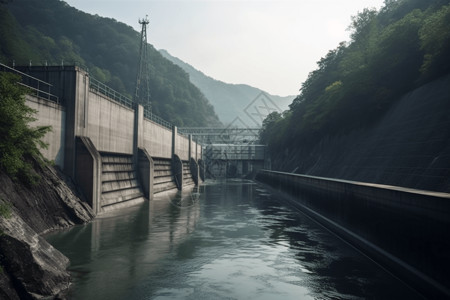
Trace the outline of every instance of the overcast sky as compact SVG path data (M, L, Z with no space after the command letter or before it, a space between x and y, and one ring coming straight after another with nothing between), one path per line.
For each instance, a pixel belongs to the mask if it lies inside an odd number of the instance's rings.
M297 95L302 82L307 78L308 73L316 68L316 62L330 50L336 48L340 41L349 40L349 31L346 30L351 20L351 16L368 7L380 8L384 1L379 0L221 0L104 0L64 0L70 5L89 13L112 18L129 25L140 31L139 19L148 16L150 22L147 32L149 42L157 49L165 49L171 54L192 65L207 75L228 83L248 84L276 95Z

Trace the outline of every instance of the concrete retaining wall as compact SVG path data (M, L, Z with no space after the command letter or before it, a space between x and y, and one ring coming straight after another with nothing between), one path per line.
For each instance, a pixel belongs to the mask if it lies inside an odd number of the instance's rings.
M144 128L143 132L144 136L144 147L152 157L165 158L170 159L172 156L172 131L164 127L149 120L144 119Z
M186 137L182 135L178 134L177 137L176 149L176 153L180 158L183 161L189 161L189 139Z
M109 100L106 97L90 92L88 100L87 129L83 132L91 139L98 151L129 154L133 154L134 119L134 110L131 109Z
M41 152L46 159L53 161L62 168L64 167L64 158L65 112L62 106L54 102L45 100L28 95L26 98L26 105L37 111L35 116L36 120L29 124L31 127L46 126L52 126L52 131L47 133L42 140L49 145L47 149L41 149Z
M437 298L450 297L450 279L447 274L450 264L450 194L438 193L381 185L269 171L259 171L256 177L257 180L267 184L273 188L290 195L289 202L345 239L428 297Z

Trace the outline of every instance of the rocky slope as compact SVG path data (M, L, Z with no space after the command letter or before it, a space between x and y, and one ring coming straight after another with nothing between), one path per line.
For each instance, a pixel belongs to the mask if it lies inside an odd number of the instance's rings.
M37 185L27 186L12 180L5 174L0 171L0 203L10 209L6 216L0 217L0 266L0 299L36 299L60 297L68 287L70 283L70 275L66 270L69 260L52 246L40 235L46 232L88 222L94 217L92 210L80 198L70 181L54 168L47 166L42 167L36 164L35 169L42 178Z

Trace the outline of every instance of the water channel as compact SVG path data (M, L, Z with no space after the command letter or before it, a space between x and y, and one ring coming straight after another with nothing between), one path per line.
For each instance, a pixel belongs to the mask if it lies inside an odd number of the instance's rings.
M242 180L209 181L197 188L181 192L158 194L153 201L98 217L91 223L48 235L47 240L71 260L70 270L74 281L68 296L69 299L300 299L422 299L414 291L367 258L299 212L284 204L279 196L271 194L260 184Z

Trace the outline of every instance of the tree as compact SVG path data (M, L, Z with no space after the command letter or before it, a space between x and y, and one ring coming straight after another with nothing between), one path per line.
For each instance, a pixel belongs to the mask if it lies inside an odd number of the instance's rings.
M262 143L266 143L272 140L274 132L274 128L277 123L282 120L282 118L281 114L275 111L271 113L263 120L261 131L260 129L260 139Z
M351 36L353 41L358 41L365 40L369 36L376 20L377 13L376 9L370 9L366 8L361 12L359 12L356 16L352 16L351 20L352 20L351 24L348 29L352 31Z
M424 61L421 67L421 71L424 76L431 78L443 75L450 71L450 5L441 7L441 9L427 18L419 32L421 43L421 49L425 51L425 56Z
M49 126L33 128L29 128L29 123L35 120L32 115L36 112L25 104L25 97L27 89L16 83L20 80L19 76L1 71L0 76L0 168L10 176L15 179L20 179L27 183L33 183L37 179L32 170L29 159L33 158L40 162L44 161L39 149L48 147L41 139L47 132L51 130Z

